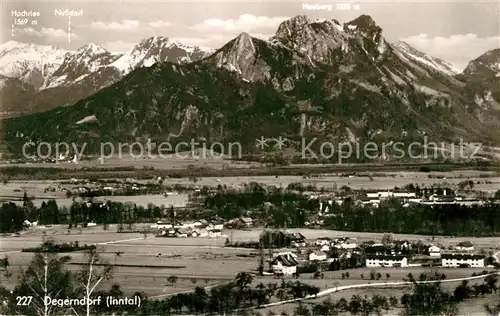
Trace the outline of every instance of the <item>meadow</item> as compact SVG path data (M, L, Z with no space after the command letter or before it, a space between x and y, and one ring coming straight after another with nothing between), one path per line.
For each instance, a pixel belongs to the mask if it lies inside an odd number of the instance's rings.
M337 174L326 174L318 177L304 178L300 176L253 176L199 177L195 180L191 178L165 178L163 186L170 187L176 185L201 187L203 186L216 187L220 185L237 188L246 183L254 182L286 188L289 184L299 182L306 186L312 186L319 190L323 189L327 191L340 188L345 185L353 189L368 189L387 190L413 183L421 187L428 186L447 186L455 189L459 183L465 180L470 180L474 182L474 189L489 192L496 192L500 186L500 177L498 172L489 171L461 170L459 171L425 173L421 172L398 172L376 173L363 173L363 176L347 177ZM21 202L25 190L30 197L34 197L33 201L36 206L49 199L55 199L59 206L70 206L73 200L66 198L65 192L44 192L46 188L59 182L51 180L12 180L0 186L0 200ZM171 205L181 207L187 203L187 195L180 194L175 196L151 195L129 196L109 196L105 198L114 201L134 203L145 206L150 203L157 205ZM139 183L146 183L152 180L138 180ZM166 177L165 173L158 172L158 176Z
M23 248L39 246L44 238L50 238L57 242L68 242L77 241L81 244L96 244L101 258L110 264L115 265L113 278L103 283L101 288L105 289L114 283L118 283L126 293L130 295L137 291L143 291L149 296L163 295L192 290L197 286L209 286L233 279L238 272L255 270L257 266L257 259L246 257L252 250L246 249L223 248L225 238L153 238L149 236L145 239L142 234L106 232L97 227L84 229L81 234L79 229L71 229L71 234L67 234L66 229L51 227L42 235L43 228L39 228L32 232L18 237L5 236L0 238L0 257L8 256L12 275L9 279L2 276L2 284L8 287L14 286L22 268L26 268L33 257L33 253L19 252ZM72 258L67 268L75 271L81 268L81 264L85 262L84 252L73 252L67 254ZM169 284L166 279L170 276L176 276L179 280L174 284Z
M38 246L43 240L48 238L60 242L68 242L77 241L81 244L97 244L98 250L102 259L115 266L114 278L103 284L104 289L115 282L121 285L124 291L130 294L142 288L149 296L166 295L191 290L198 286L209 286L230 280L239 272L244 271L255 272L258 265L257 249L249 249L224 247L225 237L217 238L165 238L149 236L145 238L143 234L133 233L116 233L114 224L106 231L101 227L69 229L63 225L49 228L40 227L29 230L18 237L10 236L0 237L0 256L8 255L13 275L9 280L2 277L2 284L13 286L21 268L25 268L33 258L33 253L19 252L22 248ZM324 271L325 279L313 279L311 274L304 274L300 280L323 289L342 285L368 283L371 269L367 268L353 270L339 271ZM365 240L380 240L384 234L313 230L309 229L292 229L292 231L300 231L307 238L313 240L318 237L332 237L349 236L358 238L358 242ZM403 269L381 268L375 270L383 275L379 282L386 282L386 273L390 274L389 281L400 281L410 272L416 275L424 271L435 271L428 268L407 268ZM236 230L223 233L234 241L250 241L257 240L261 230L246 231ZM466 238L476 245L492 250L500 248L500 238ZM477 273L485 269L440 269L446 274L448 279L454 278L469 277L473 271ZM77 270L84 261L83 252L68 253L72 258L67 268ZM429 240L429 237L413 235L395 235L395 238L411 240ZM270 277L257 277L255 283L274 283L280 281ZM452 244L465 239L461 238L442 238L435 241ZM174 284L168 284L167 278L173 275L180 279ZM341 273L350 271L349 279L342 280Z

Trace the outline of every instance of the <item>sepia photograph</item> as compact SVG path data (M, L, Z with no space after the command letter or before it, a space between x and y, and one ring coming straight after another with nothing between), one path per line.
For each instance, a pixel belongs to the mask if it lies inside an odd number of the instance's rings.
M197 315L226 316L500 316L500 0L311 0L218 0L0 0L0 315L54 316Z

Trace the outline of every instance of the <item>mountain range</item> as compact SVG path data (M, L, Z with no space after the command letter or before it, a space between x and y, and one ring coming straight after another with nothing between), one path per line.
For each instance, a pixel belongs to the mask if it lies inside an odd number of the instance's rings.
M161 37L151 37L140 42L127 52L123 53L111 53L99 45L88 44L75 51L66 51L56 47L31 44L10 41L0 46L0 82L2 101L1 107L3 116L16 116L49 110L56 107L70 105L118 81L131 71L139 67L148 67L157 62L169 61L183 63L199 60L214 51L186 45ZM23 99L17 97L22 91Z
M17 150L27 141L39 142L76 141L96 145L104 141L170 141L201 137L208 141L239 141L251 150L257 137L286 136L293 146L301 137L322 139L334 142L365 142L369 140L413 140L428 136L435 140L454 141L460 138L494 144L499 144L500 113L498 87L500 50L489 51L470 63L462 74L445 62L422 53L403 42L390 44L385 40L382 30L370 16L362 15L350 22L341 23L336 20L312 20L304 16L298 16L281 23L273 37L266 41L242 33L216 51L208 51L175 43L165 38L148 38L124 54L112 54L95 45L88 45L75 52L66 52L62 58L38 68L34 66L36 60L28 66L20 62L8 69L31 69L16 76L2 78L2 94L27 95L22 103L14 97L7 97L8 110L27 113L42 112L4 120L2 126L3 137L11 150Z

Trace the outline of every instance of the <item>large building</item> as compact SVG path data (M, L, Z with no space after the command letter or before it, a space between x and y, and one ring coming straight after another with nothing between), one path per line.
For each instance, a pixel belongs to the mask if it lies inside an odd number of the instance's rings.
M368 256L366 260L366 266L369 267L407 267L408 265L408 261L407 257L403 256L393 255L371 255L373 256Z
M480 268L484 267L484 255L466 254L442 254L441 256L442 266L445 267L461 267L461 266L465 267Z
M416 196L417 195L413 192L399 191L373 191L365 193L368 198L384 199L382 198L415 198Z

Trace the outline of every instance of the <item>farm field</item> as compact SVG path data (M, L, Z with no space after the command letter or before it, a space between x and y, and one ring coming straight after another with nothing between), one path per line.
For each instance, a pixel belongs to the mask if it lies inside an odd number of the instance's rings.
M229 172L210 177L198 177L195 182L187 176L182 178L165 178L164 185L169 186L177 184L203 186L217 186L221 184L233 187L237 187L249 182L257 182L265 184L285 187L292 183L297 182L322 188L329 189L346 185L354 189L391 189L396 186L401 187L412 182L420 186L429 185L445 185L453 186L464 180L474 180L474 189L486 191L496 191L500 185L500 173L496 171L458 170L446 172L423 172L401 171L397 172L393 171L379 172L368 171L360 172L360 176L352 177L341 177L342 173L351 172L352 170L347 169L333 173L325 173L320 176L305 179L298 175L285 175L277 176L273 175L231 176ZM12 180L0 188L0 196L10 196L23 194L22 190L17 193L13 191L23 186L28 189L30 195L39 196L38 193L43 194L43 189L55 181L47 180L30 180L24 181ZM168 170L155 170L151 175L166 177L169 173ZM110 172L108 177L104 176L104 178L112 179L114 173ZM79 178L84 178L86 173L82 172ZM36 186L42 186L42 189L37 191ZM304 167L304 175L308 169ZM138 182L146 182L149 180L142 180Z
M45 231L45 235L55 240L68 241L78 240L80 244L106 242L127 239L138 239L133 241L128 241L127 244L133 243L144 244L142 234L134 233L116 233L116 225L111 224L106 231L101 227L81 228L72 228L69 235L67 225L54 225L50 228L38 227L26 231L19 237L5 236L0 238L0 252L18 250L24 247L37 246L42 240L42 232ZM432 242L446 247L462 241L470 241L476 246L488 249L500 249L500 237L462 237L434 236L434 241L431 236L407 234L394 234L394 238L402 240ZM369 240L380 241L385 233L357 232L318 229L294 228L288 230L291 232L301 232L308 240L314 240L321 237L339 238L340 237L349 237L361 242ZM189 245L196 246L223 246L225 241L225 237L213 239L205 238L161 238L147 239L147 245L172 245L185 246ZM263 229L256 228L249 230L224 230L223 233L234 242L243 242L258 241L259 236ZM134 224L134 229L141 229L141 227L148 227L154 223Z
M107 168L126 167L133 166L138 169L146 168L165 169L163 170L174 169L184 169L193 166L196 168L209 168L213 169L232 168L246 168L263 166L263 164L251 162L230 160L217 155L213 155L207 151L205 155L202 150L198 155L193 157L189 157L189 153L179 153L177 156L167 155L160 156L156 155L146 155L142 157L136 158L125 152L121 155L116 154L108 158L104 158L102 162L97 159L94 160L80 161L76 164L72 162L52 163L9 164L0 164L0 167L9 167L13 166L30 167L50 167L74 169L85 168Z
M232 248L223 247L226 238L165 238L148 236L145 240L144 235L136 233L116 233L114 225L107 232L100 227L70 230L71 234L67 234L67 227L59 226L44 229L40 227L28 231L19 237L0 237L0 256L8 255L13 277L1 281L7 286L13 286L20 268L27 266L32 258L34 253L20 253L21 248L38 246L45 236L59 242L77 241L81 244L97 244L102 259L115 266L115 273L113 279L103 284L104 289L115 282L119 284L125 292L130 294L142 289L150 296L165 295L191 290L198 286L209 286L232 279L240 271L255 271L258 264L255 249ZM325 279L313 279L311 274L305 274L299 279L303 282L318 286L323 290L330 287L354 284L369 283L370 268L342 271L324 271ZM328 231L302 229L293 231L300 231L309 239L327 236L353 236L362 239L380 239L383 234ZM391 274L389 282L401 281L410 272L416 275L432 269L415 267L402 269L380 268L374 270L382 274L382 278L378 282L385 282L387 273ZM257 240L261 230L244 231L238 230L223 232L235 241L246 241ZM449 279L467 277L474 272L478 273L486 269L440 269ZM450 241L470 240L474 243L492 247L500 245L500 238L446 238ZM72 270L79 269L84 259L82 252L67 253L72 257L68 268ZM257 277L253 283L279 283L280 281L271 277ZM411 240L426 238L422 236L403 235L395 237ZM179 281L172 285L165 281L172 275L178 276ZM350 279L341 280L341 273L350 271ZM360 277L364 274L364 280ZM342 295L338 293L333 296Z
M71 206L73 199L71 198L67 198L65 192L45 192L43 191L56 181L12 181L8 183L0 185L0 202L5 201L11 201L18 204L21 203L25 190L29 197L34 197L32 200L35 206L39 207L44 200L46 202L53 198L60 207L66 206L67 207ZM127 202L134 203L138 205L146 206L150 203L160 206L161 205L179 207L184 207L188 201L188 195L179 193L180 194L165 196L162 194L141 195L129 196L104 196L98 198L118 202Z
M326 189L346 185L354 189L378 189L382 190L393 189L395 186L400 187L412 183L422 186L438 185L456 185L460 182L466 180L472 180L476 183L481 182L475 185L475 189L487 191L496 191L500 185L500 175L495 172L485 172L470 170L461 170L459 171L423 173L425 172L395 172L373 173L372 180L367 176L351 177L345 177L333 174L322 177L305 179L300 176L255 176L247 177L243 176L239 177L201 177L197 179L196 185L203 186L217 186L221 184L233 187L241 186L244 183L255 182L282 187L287 187L289 184L299 182L306 186L310 185ZM192 185L193 183L189 178L182 178L180 179L166 179L164 184L175 184ZM433 174L434 178L429 178L429 174ZM365 172L362 174L370 174L370 172Z
M169 294L192 290L197 286L209 286L232 279L238 272L255 270L257 266L257 258L247 258L252 249L245 249L223 248L225 238L212 239L204 238L193 239L189 238L150 238L144 239L143 235L139 234L101 232L97 231L70 235L58 234L46 234L46 236L59 242L79 241L80 245L96 243L102 259L115 266L113 279L103 283L101 288L105 289L117 282L127 294L132 294L137 291L144 291L147 295L152 296ZM8 255L12 277L6 280L2 275L2 284L13 287L21 268L25 268L33 258L33 253L18 252L22 248L39 246L43 236L40 233L18 237L0 237L0 256ZM83 252L66 253L72 258L67 267L71 270L78 270L84 261L84 256ZM167 284L167 278L173 275L180 279L174 284Z
M188 201L188 196L184 194L177 195L172 195L168 196L158 195L148 195L126 196L107 196L97 198L100 200L107 200L115 202L128 203L137 204L135 205L140 206L147 207L151 203L158 206L164 205L166 207L174 206L175 207L185 207ZM73 202L73 198L54 198L55 201L59 207L65 207L69 208ZM50 198L46 198L36 199L31 200L35 206L40 207L42 203L50 200ZM22 205L23 201L21 200L12 201L18 205Z

